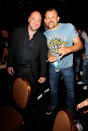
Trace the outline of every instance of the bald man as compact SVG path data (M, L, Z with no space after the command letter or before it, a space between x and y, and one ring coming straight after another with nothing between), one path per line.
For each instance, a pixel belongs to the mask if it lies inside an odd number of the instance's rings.
M14 30L13 34L10 41L10 45L9 49L8 58L7 66L8 66L7 70L9 75L17 77L20 76L24 76L28 80L31 85L32 89L35 88L37 83L44 83L46 80L46 68L47 50L47 41L45 36L40 32L37 30L40 28L42 20L42 16L41 16L40 12L36 11L33 11L28 18L28 26L26 27L20 27Z

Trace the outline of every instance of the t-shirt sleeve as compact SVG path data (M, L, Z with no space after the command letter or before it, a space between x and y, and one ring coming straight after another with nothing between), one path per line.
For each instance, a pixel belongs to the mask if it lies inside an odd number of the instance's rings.
M73 39L78 36L78 33L74 25L72 24L70 24L70 29L71 39Z

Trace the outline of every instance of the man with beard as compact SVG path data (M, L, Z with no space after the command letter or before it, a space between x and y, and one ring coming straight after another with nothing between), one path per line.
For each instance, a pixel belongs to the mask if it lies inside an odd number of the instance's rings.
M73 52L75 52L81 49L82 49L83 46L81 41L78 35L78 33L75 28L71 23L59 23L60 17L59 18L58 13L55 8L51 8L47 10L45 14L45 18L44 20L46 24L49 29L44 32L44 33L47 38L47 44L49 49L48 54L48 61L50 62L49 71L50 88L51 92L51 97L50 102L48 108L47 112L46 110L46 115L50 115L56 107L58 103L58 101L59 95L58 97L59 91L59 85L60 75L62 75L64 80L64 82L66 89L66 105L67 109L69 109L73 114L75 117L75 106L74 89L74 79L73 62Z

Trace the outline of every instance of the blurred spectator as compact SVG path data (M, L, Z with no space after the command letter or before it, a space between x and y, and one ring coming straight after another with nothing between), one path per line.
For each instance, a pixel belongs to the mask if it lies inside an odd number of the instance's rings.
M88 90L88 37L87 32L86 32L82 29L81 28L82 33L81 31L81 36L85 41L84 48L84 52L82 54L82 61L83 59L82 65L82 69L83 73L82 80L85 85L83 88L83 89Z
M1 60L3 52L4 45L3 47L3 45L1 33L0 34L0 60Z
M1 35L1 39L2 51L0 60L0 64L7 64L8 52L8 46L9 38L9 34L7 30L5 29L3 29L0 31Z
M85 51L82 55L83 63L83 81L86 85L86 89L88 89L88 41L85 41L85 46L84 44Z
M75 74L75 78L77 82L80 80L80 70L82 67L82 55L84 52L84 48L74 53L74 62ZM85 40L86 39L82 38L82 29L81 28L77 28L78 33L83 45L83 48L85 44Z
M87 42L88 44L88 35L87 34L83 29L82 34L82 38L84 38L86 44Z

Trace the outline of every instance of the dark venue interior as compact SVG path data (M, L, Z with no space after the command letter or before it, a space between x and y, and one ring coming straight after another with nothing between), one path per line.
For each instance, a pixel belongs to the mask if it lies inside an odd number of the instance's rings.
M87 26L88 19L87 12L87 8L88 4L86 0L61 0L49 1L49 2L45 0L46 1L42 1L26 0L27 1L21 0L12 0L14 1L8 0L3 0L3 1L1 0L0 3L0 17L1 15L0 24L3 25L9 25L10 27L10 28L14 26L20 26L26 23L27 21L27 19L29 15L32 10L39 10L42 14L44 16L45 11L47 8L54 7L57 9L59 14L61 18L61 22L70 22L74 24L76 24L83 23L81 24Z
M62 109L64 109L65 105L65 92L63 78L61 78L60 84L62 88L60 88L60 92L61 96L59 103L59 106L51 116L45 116L44 112L48 106L50 95L48 76L47 75L47 80L45 84L40 84L38 89L37 92L37 102L34 101L33 106L33 108L30 104L30 89L26 90L25 83L28 85L27 82L25 82L24 78L20 79L19 82L21 81L22 87L24 84L23 91L24 92L20 92L20 88L15 92L13 88L14 88L13 83L9 83L10 76L8 75L6 67L1 67L1 64L0 67L0 131L36 131L34 130L41 131L54 131L53 128L55 120L56 114ZM48 0L0 0L0 30L2 29L6 29L11 33L12 33L15 27L23 26L27 24L27 20L29 15L32 11L36 10L40 11L44 20L44 14L46 10L47 9L51 7L56 8L60 17L61 24L62 23L71 23L75 26L76 26L80 25L84 31L85 30L88 35L88 13L87 15L88 2L85 0L52 0L54 1ZM84 84L80 84L78 85L75 81L75 92L76 104L88 98L88 88L87 90L83 90L83 86L85 86ZM78 112L78 117L83 126L83 131L88 131L88 113L86 114L85 114ZM24 98L26 102L25 103L24 101L25 106L21 105L19 105L20 101L19 103L16 103L18 98L14 100L16 94L15 94L13 98L13 92L17 93L24 96L20 102L23 102L23 98ZM25 121L25 111L29 112L28 115L28 119L27 124ZM82 80L82 74L81 76L82 68L81 66L80 71L80 80ZM42 25L40 29L43 31L44 29L43 21L42 20ZM26 97L28 98L25 98L25 94L26 92ZM62 126L64 125L61 122ZM14 112L13 110L15 110L15 114ZM12 119L10 122L10 118ZM19 97L19 96L20 95L16 96ZM60 131L62 130L57 130ZM76 130L71 130L74 131Z

